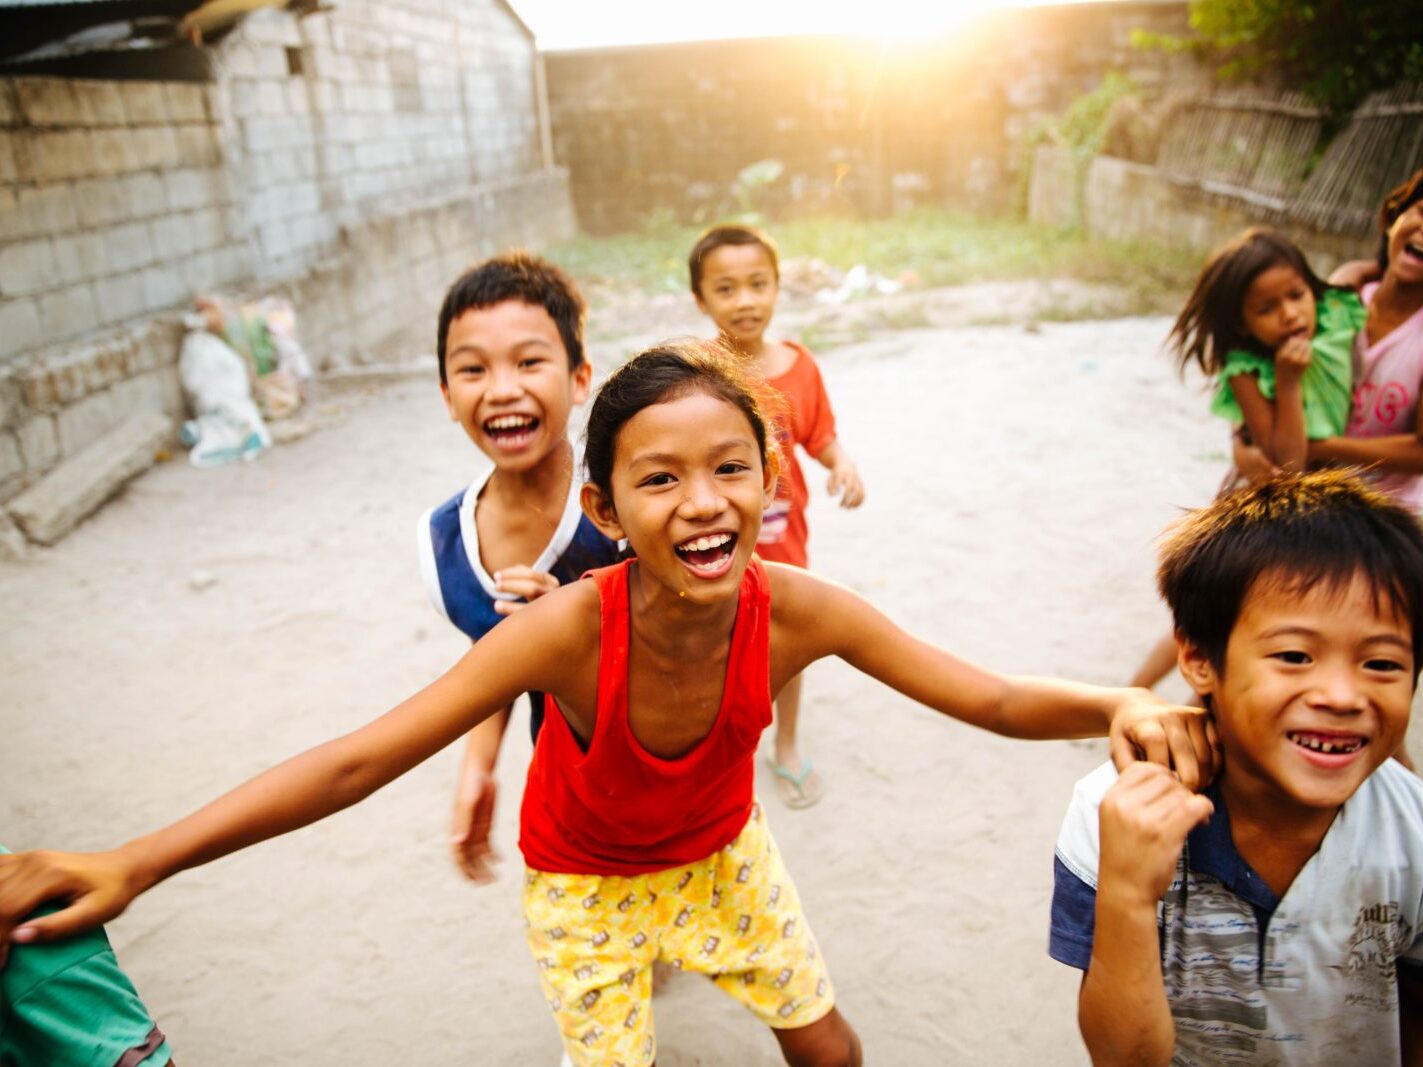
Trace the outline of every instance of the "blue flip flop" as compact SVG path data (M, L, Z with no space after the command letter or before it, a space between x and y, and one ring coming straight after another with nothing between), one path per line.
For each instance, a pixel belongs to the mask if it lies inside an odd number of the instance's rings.
M795 809L802 809L813 805L821 799L822 788L819 776L815 775L813 762L808 758L804 759L798 775L769 757L767 761L776 779L777 792L786 806Z

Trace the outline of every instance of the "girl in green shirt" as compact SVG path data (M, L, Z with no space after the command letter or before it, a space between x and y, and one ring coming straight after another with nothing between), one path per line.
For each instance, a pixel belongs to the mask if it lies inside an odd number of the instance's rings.
M1364 306L1355 292L1328 287L1310 268L1301 251L1282 232L1254 227L1231 241L1207 262L1167 341L1182 369L1194 362L1218 382L1211 410L1240 428L1242 436L1262 449L1277 468L1299 470L1305 466L1309 440L1343 435L1347 427L1352 403L1352 354L1355 337L1367 318Z

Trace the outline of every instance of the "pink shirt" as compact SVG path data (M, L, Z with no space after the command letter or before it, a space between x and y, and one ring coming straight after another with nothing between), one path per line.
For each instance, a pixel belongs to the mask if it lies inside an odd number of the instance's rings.
M1423 385L1423 308L1379 341L1368 345L1365 329L1356 335L1354 352L1356 368L1353 407L1347 431L1347 437L1364 438L1415 432L1420 390ZM1423 476L1394 472L1382 472L1374 476L1375 485L1415 512L1423 510ZM1362 288L1361 295L1366 305L1370 303L1379 283L1373 283Z

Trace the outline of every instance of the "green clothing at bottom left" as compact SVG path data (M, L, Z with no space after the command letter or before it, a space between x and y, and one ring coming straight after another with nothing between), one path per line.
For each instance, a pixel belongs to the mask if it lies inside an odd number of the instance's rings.
M171 1062L171 1049L122 969L102 928L60 941L29 945L11 944L8 958L0 972L0 1067L163 1067ZM36 915L56 910L53 906L37 910Z

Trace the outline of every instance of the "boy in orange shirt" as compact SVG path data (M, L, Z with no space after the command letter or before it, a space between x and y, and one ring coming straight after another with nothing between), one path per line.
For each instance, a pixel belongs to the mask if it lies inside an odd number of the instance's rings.
M766 509L756 551L762 558L804 568L808 567L806 508L810 495L794 449L798 444L830 472L827 489L846 509L860 506L866 492L852 459L837 439L833 413L815 360L805 347L793 341L771 340L765 334L775 310L779 278L778 250L769 235L751 226L715 226L700 236L689 256L690 285L699 309L713 320L723 343L747 359L773 390L783 467L773 503ZM802 757L796 744L802 680L798 674L775 696L776 730L771 767L781 799L791 808L806 808L819 800L823 787L810 759Z

